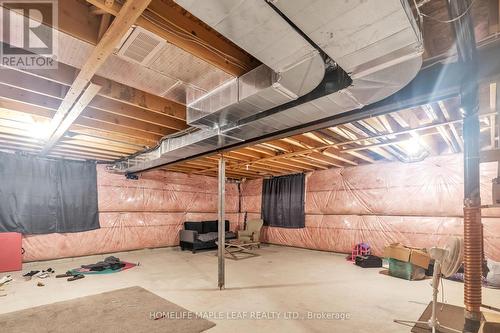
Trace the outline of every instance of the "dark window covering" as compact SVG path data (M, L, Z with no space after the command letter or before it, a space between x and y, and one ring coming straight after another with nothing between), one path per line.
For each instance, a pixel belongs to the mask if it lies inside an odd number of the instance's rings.
M14 154L0 153L0 232L17 232L25 234L39 234L77 232L91 230L99 228L97 194L97 180L96 167L94 163L44 159L31 156L26 156Z
M287 228L305 228L304 200L305 190L305 178L304 174L275 177L270 179L264 179L263 183L262 198L262 217L264 221L264 225Z

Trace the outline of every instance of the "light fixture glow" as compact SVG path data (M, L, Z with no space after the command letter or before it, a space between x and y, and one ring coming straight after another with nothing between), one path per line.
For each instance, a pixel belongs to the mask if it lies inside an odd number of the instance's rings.
M407 152L407 156L408 162L415 162L420 161L426 158L430 154L425 147L425 145L420 136L415 133L412 138L404 142L403 146L406 152Z
M37 139L44 140L48 139L50 130L50 124L48 123L41 123L35 122L29 125L29 132L31 136Z
M406 145L406 149L409 155L413 156L417 156L422 152L423 148L422 143L420 137L413 137L407 141L405 147Z

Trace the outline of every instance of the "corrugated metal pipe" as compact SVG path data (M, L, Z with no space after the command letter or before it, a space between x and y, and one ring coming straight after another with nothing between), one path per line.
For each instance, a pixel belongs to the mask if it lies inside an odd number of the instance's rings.
M464 332L478 332L481 318L482 266L483 257L482 250L482 230L481 217L479 141L480 137L480 131L478 115L479 110L478 95L476 44L473 24L470 13L472 5L471 0L448 0L449 15L452 21L456 37L456 44L458 59L462 69L461 96L461 106L464 118L463 126L464 148L464 276L464 293L465 317Z

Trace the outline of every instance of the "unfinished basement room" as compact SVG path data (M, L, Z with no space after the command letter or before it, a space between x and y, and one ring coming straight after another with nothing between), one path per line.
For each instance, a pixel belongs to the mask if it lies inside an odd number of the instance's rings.
M0 333L149 333L156 332L179 333L324 333L500 333L500 0L0 0Z

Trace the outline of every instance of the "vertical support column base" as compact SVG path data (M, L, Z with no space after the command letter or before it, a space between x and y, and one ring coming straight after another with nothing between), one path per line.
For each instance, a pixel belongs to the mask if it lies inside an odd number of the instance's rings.
M219 160L218 171L218 286L221 291L224 287L225 283L225 215L225 161L222 155Z
M476 319L469 318L470 313L466 311L465 314L465 320L463 333L477 333L479 330L481 322L480 323L480 318ZM476 317L475 315L472 317Z

